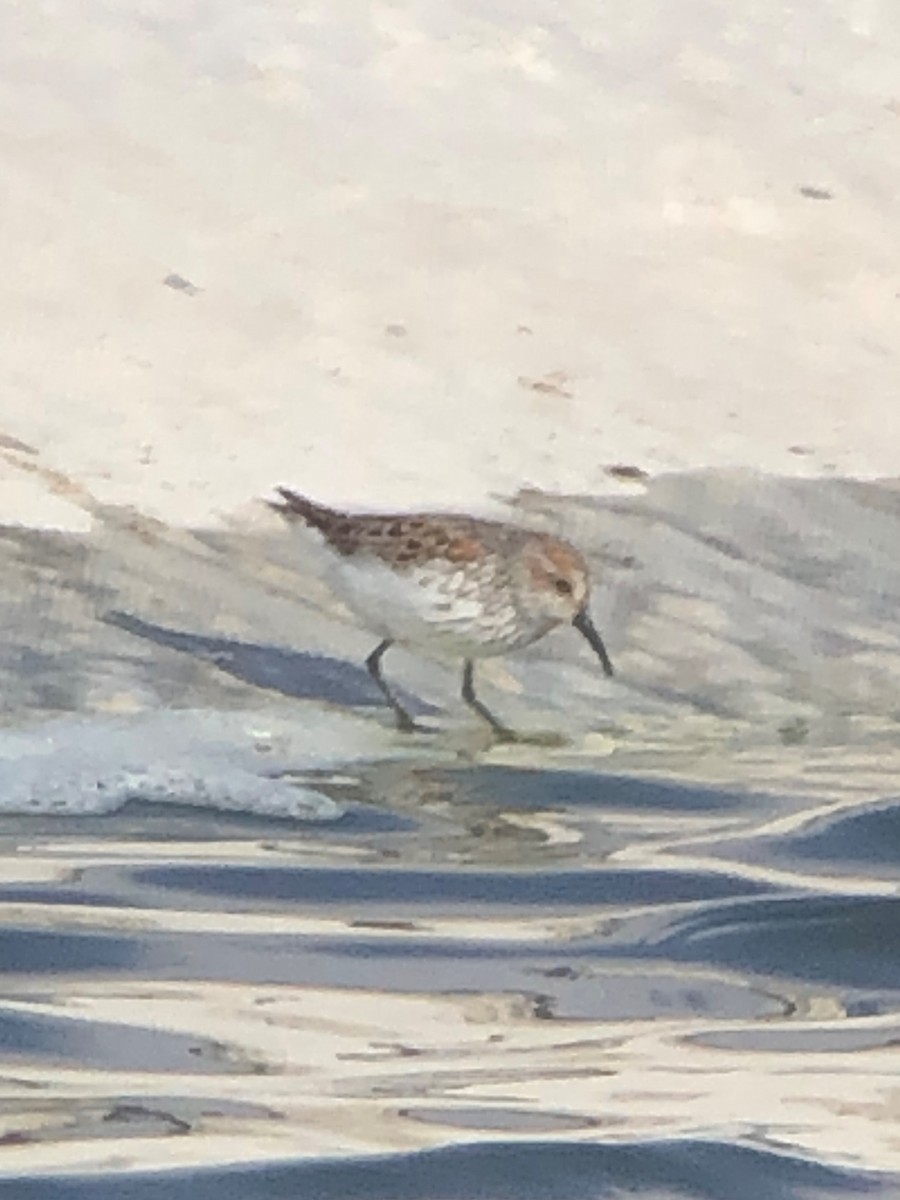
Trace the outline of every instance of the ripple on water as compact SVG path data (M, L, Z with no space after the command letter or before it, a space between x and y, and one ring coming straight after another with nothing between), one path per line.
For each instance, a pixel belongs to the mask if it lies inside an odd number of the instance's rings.
M169 1071L192 1074L226 1073L241 1070L238 1063L227 1059L220 1045L211 1040L142 1026L137 1011L132 1023L108 1023L94 1019L71 1019L50 1015L20 1011L4 1011L0 1003L0 1057L50 1062L65 1065L78 1064L89 1069L117 1071L162 1072Z
M853 988L900 990L900 897L801 895L716 905L677 919L651 947L635 947L635 954L652 953L684 961L711 963L789 978L815 981Z
M606 771L554 769L526 769L504 766L482 765L463 771L444 769L434 775L452 785L470 802L485 801L494 806L510 806L517 809L542 808L555 804L571 808L601 808L605 811L663 811L669 813L732 813L766 802L764 797L756 798L741 791L705 787L658 779L648 780Z
M896 1197L900 1179L838 1170L785 1154L714 1142L684 1140L613 1145L519 1141L453 1146L425 1152L340 1161L278 1163L261 1167L143 1174L0 1180L0 1197L16 1200L294 1200L311 1196L318 1200L511 1200L598 1200L602 1197L640 1196L651 1200L809 1200L851 1196Z
M28 861L46 870L31 881L21 867L0 890L8 911L0 936L0 975L15 997L0 1021L10 1067L46 1082L48 1069L116 1074L107 1108L86 1095L72 1108L71 1136L101 1142L193 1139L225 1120L234 1145L255 1146L273 1122L301 1134L305 1117L290 1110L297 1087L333 1102L363 1099L406 1145L446 1139L517 1137L515 1148L493 1144L367 1162L309 1163L174 1175L130 1177L124 1195L271 1197L305 1195L529 1196L629 1194L703 1196L754 1196L851 1194L875 1183L794 1159L705 1143L602 1145L602 1138L716 1127L716 1103L681 1123L680 1075L701 1094L761 1051L852 1054L888 1043L790 1041L798 991L818 987L844 1012L888 1012L897 1002L896 910L892 900L785 890L714 860L679 867L678 834L716 820L746 831L777 802L744 795L573 772L394 767L383 778L407 784L399 814L390 809L391 787L372 805L362 771L348 818L330 825L288 827L254 816L136 808L81 826L23 819L7 828L8 848L28 845ZM394 1008L412 1002L449 1005L447 1017L475 1002L500 1014L491 1025L468 1006L458 1038L434 1048ZM218 1042L204 1022L180 1029L176 994L198 1003L220 987L241 1011ZM549 810L572 840L490 843L493 817L515 819ZM331 1065L309 1084L306 1048L329 1044L342 996L350 1006ZM270 1090L281 1079L284 1039L299 1030L305 1040L276 1103ZM650 1042L664 1022L677 1022L664 1066ZM237 1073L248 1110L224 1112L229 1077ZM716 1056L711 1075L696 1058L684 1073L671 1064L691 1049ZM48 1149L69 1137L58 1113L43 1131ZM87 1196L84 1182L54 1177L55 1195ZM750 1036L775 1018L782 1040L756 1046ZM605 858L583 831L602 828L611 833ZM331 999L313 1016L303 1006L317 988ZM648 829L673 831L673 845L642 841ZM43 1111L61 1099L41 1081ZM104 1183L97 1176L89 1194L102 1200ZM211 1017L231 1003L221 997L209 1006ZM172 1095L159 1096L162 1070ZM264 1028L276 1041L253 1041Z
M371 870L361 866L350 869L184 865L150 868L134 872L133 885L175 892L181 905L189 895L197 905L212 899L245 906L257 900L268 904L330 907L355 905L382 906L398 912L414 906L430 914L472 905L495 912L539 908L543 912L599 906L652 905L689 903L757 894L769 890L764 884L708 872L606 868L600 869L531 871L421 870L398 865Z
M771 850L773 855L812 860L824 864L831 864L837 871L856 870L863 864L869 873L887 874L894 879L900 879L900 800L868 805L861 809L843 810L826 818L820 818L803 831L784 837Z

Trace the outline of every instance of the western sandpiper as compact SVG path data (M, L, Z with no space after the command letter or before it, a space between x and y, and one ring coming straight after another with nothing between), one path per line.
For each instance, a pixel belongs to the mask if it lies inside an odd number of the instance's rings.
M612 662L588 612L589 578L585 560L572 545L548 534L533 532L502 522L441 513L352 514L334 510L280 486L281 500L267 502L291 523L300 522L320 533L333 556L335 589L360 619L381 640L365 663L404 731L415 730L416 724L383 677L380 661L394 643L440 658L463 660L462 698L504 740L514 736L474 694L474 659L502 655L531 644L561 624L571 623L586 639L599 658L607 677L613 674Z

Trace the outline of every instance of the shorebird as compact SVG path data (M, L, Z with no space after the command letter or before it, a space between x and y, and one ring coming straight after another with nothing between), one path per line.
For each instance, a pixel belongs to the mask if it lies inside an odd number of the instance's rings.
M281 500L266 502L290 523L301 523L320 533L332 556L334 588L367 628L381 639L364 663L392 710L400 730L413 731L417 726L384 677L381 664L386 651L395 643L433 657L463 660L461 697L504 741L516 737L477 697L474 687L474 660L503 655L529 645L563 623L573 624L595 651L607 676L613 676L613 665L589 614L589 578L586 563L577 549L564 540L502 522L461 515L421 512L397 514L347 513L319 504L285 487L277 487Z

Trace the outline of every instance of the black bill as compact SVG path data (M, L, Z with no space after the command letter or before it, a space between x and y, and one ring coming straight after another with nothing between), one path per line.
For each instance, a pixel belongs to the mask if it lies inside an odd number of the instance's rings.
M576 615L573 621L573 625L585 638L599 657L605 674L612 677L614 673L613 666L601 637L594 625L586 608Z

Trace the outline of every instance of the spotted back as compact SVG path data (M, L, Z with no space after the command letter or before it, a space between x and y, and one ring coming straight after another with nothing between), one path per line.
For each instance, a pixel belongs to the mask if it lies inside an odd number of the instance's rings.
M502 533L509 537L510 528L496 523L463 516L436 514L346 514L316 503L286 488L278 488L282 502L269 502L271 506L288 520L300 520L319 531L338 554L348 558L360 555L374 556L394 568L412 568L441 560L455 567L475 563L496 550L495 543Z

